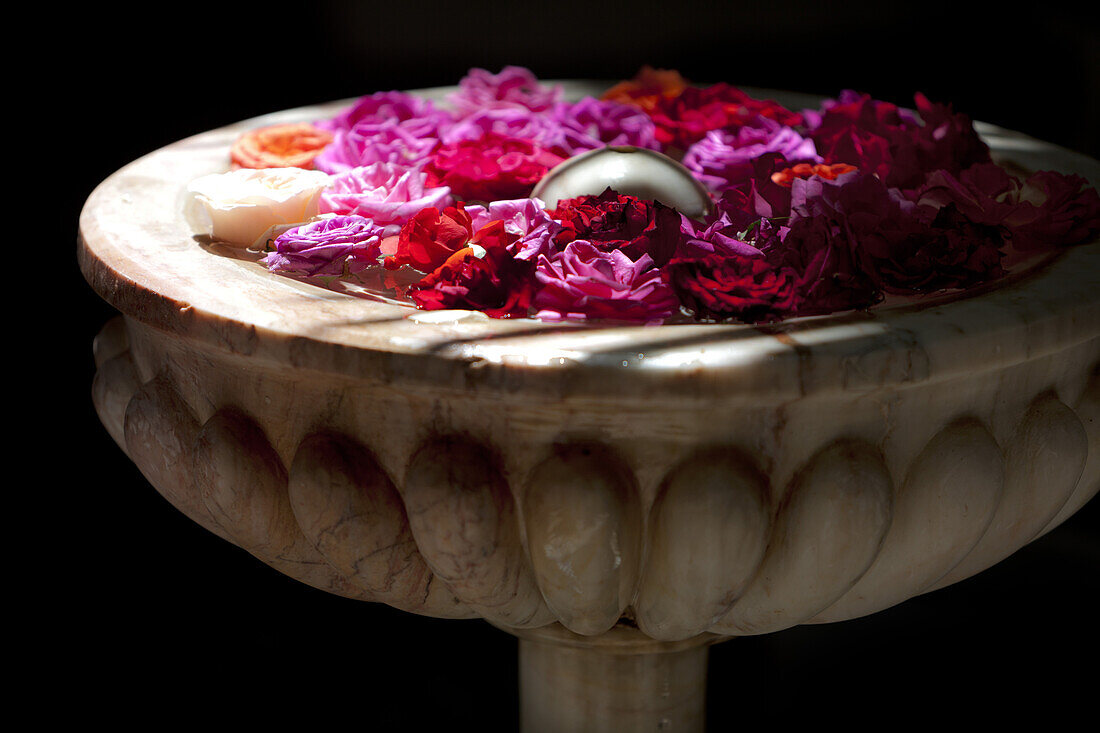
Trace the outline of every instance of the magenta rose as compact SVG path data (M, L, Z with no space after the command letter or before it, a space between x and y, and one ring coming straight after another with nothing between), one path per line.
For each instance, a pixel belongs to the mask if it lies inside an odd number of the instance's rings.
M435 150L425 167L428 186L448 186L456 197L464 200L489 201L527 197L535 185L553 167L562 161L560 157L529 140L505 137L489 132L483 138L444 145Z
M676 298L649 256L644 254L634 262L620 250L604 252L588 241L578 240L570 243L552 259L544 255L539 256L535 273L540 289L536 292L533 304L537 311L537 317L544 320L579 320L602 319L643 322L649 324L658 324L671 315L677 307Z
M366 166L354 168L334 176L329 186L322 192L320 208L322 213L356 214L370 219L385 230L384 237L398 234L402 225L420 210L429 207L444 209L452 203L450 189L446 187L427 188L425 184L426 175L420 167L408 167L393 163L379 162Z

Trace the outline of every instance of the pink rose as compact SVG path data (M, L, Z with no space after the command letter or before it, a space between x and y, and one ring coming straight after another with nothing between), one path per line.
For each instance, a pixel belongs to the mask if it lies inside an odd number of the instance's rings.
M487 207L478 205L466 207L466 211L472 218L472 225L475 231L494 221L502 221L506 232L516 238L507 245L509 250L518 260L535 261L540 254L550 255L555 252L554 239L562 229L562 224L550 216L545 209L543 202L538 199L521 199L492 201Z
M603 252L587 241L575 240L553 259L540 254L535 274L540 287L533 299L538 318L551 321L569 320L608 319L659 324L678 307L677 299L650 257L644 254L635 262L620 250Z
M395 163L406 166L412 166L425 162L439 143L436 137L422 137L406 128L395 120L385 124L361 123L349 129L339 129L335 131L333 140L313 161L315 169L331 174L341 173L351 169L379 162Z
M368 218L385 229L384 237L397 234L403 224L419 211L427 207L443 209L453 203L449 187L428 188L425 184L426 175L420 167L409 167L394 163L378 162L370 165L350 169L333 177L330 186L322 193L320 209L322 213L355 214Z
M548 87L541 84L530 70L516 66L507 66L498 74L494 75L484 69L474 68L459 82L459 92L450 96L450 100L462 115L469 115L488 108L518 107L537 112L546 111L562 99L563 92L560 86Z

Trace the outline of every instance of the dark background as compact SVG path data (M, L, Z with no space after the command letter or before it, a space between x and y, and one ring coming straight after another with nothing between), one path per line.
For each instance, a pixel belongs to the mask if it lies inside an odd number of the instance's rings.
M1049 3L1022 10L937 3L831 3L575 2L507 5L481 1L457 3L347 3L92 6L62 12L22 28L34 47L10 69L25 134L8 141L38 174L47 240L32 277L20 277L11 321L28 330L9 349L21 374L32 374L31 387L12 389L11 404L32 396L21 431L30 456L48 477L36 494L47 501L28 524L37 540L24 542L32 623L26 634L40 644L26 669L31 686L52 691L61 713L121 722L145 715L133 702L151 703L156 720L362 725L368 730L407 730L465 724L481 730L511 730L517 715L515 640L481 622L437 621L322 594L289 580L197 527L161 500L100 427L90 404L91 340L112 312L86 285L77 270L74 244L80 205L98 182L127 162L174 140L259 114L377 91L454 84L470 66L526 65L542 78L627 78L643 64L678 69L690 79L833 95L847 86L905 105L917 89L972 116L1091 154L1100 155L1100 46L1096 21ZM713 648L709 689L713 731L762 720L794 726L829 721L863 727L902 720L942 725L949 717L987 724L1033 713L1087 711L1095 694L1100 553L1100 509L1095 501L1063 526L979 577L862 620L728 642ZM50 144L37 144L34 128L46 123Z

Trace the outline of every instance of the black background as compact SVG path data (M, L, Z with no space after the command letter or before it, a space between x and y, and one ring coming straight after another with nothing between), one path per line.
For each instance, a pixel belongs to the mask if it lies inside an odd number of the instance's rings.
M362 726L368 730L410 730L468 723L481 730L511 730L517 715L515 640L479 621L437 621L322 594L289 580L194 525L160 499L99 425L90 404L91 338L112 313L80 277L73 248L81 204L97 183L130 160L182 137L263 113L382 90L453 84L472 66L526 65L542 78L626 78L644 64L679 69L691 80L832 94L848 86L905 105L917 89L972 116L1097 156L1100 151L1100 45L1095 21L1050 4L1025 10L938 3L834 3L575 2L509 5L480 1L457 3L358 3L135 5L62 10L11 33L28 35L32 49L10 63L13 109L19 109L22 134L8 142L36 174L43 227L11 244L37 247L30 277L10 259L12 341L9 363L20 376L10 397L25 454L47 478L32 492L42 505L16 516L16 575L32 578L20 607L31 612L26 682L59 702L44 713L120 722L177 720ZM958 720L987 724L1051 710L1056 719L1091 707L1096 679L1100 509L1095 501L1062 527L976 578L861 620L730 641L713 648L709 687L712 730L748 723L870 725Z

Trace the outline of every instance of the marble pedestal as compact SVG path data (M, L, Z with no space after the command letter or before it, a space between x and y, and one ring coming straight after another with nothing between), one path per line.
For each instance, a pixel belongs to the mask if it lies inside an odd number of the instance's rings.
M1100 489L1100 243L1080 246L975 293L762 327L705 325L611 328L491 320L468 312L420 314L400 304L357 297L270 274L252 260L194 239L181 215L183 187L194 177L226 168L229 143L247 126L331 115L336 106L286 112L184 140L139 160L110 177L91 195L81 218L80 261L91 287L122 313L97 337L93 400L107 430L159 493L193 520L291 577L328 592L437 617L480 618L521 637L522 717L529 730L622 730L699 729L706 645L720 639L863 616L978 573L1064 521ZM982 127L997 155L1026 169L1053 168L1100 180L1096 162L1022 136Z

